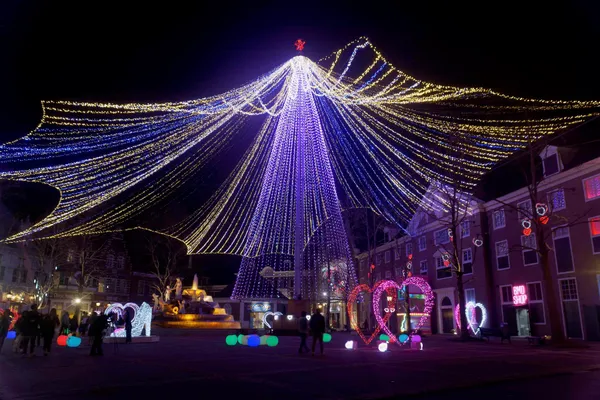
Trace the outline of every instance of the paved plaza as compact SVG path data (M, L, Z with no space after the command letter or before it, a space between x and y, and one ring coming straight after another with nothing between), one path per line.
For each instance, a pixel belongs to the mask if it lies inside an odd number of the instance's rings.
M286 399L343 399L388 398L411 395L421 398L452 398L470 394L474 397L499 398L531 398L531 390L552 390L553 385L568 391L571 399L587 399L586 395L599 390L596 369L600 368L600 348L558 350L531 347L524 343L502 344L495 342L458 343L445 336L425 337L423 352L392 347L390 352L380 354L374 346L351 351L344 349L344 342L350 338L350 334L334 334L332 342L327 345L324 357L297 354L297 337L282 337L278 347L225 346L225 333L205 333L177 330L155 331L162 336L159 343L124 345L105 344L105 357L89 357L87 347L72 349L55 347L49 357L38 356L25 358L9 352L10 340L0 356L0 399L93 399L117 397L139 399L166 399L184 397L231 399L235 398ZM502 390L509 390L511 397L501 395Z

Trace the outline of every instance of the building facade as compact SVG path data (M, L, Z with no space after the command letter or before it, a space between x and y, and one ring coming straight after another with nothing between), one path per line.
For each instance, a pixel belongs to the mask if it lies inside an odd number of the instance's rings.
M455 237L449 237L448 227L435 216L418 210L408 228L410 234L388 242L369 253L363 253L358 256L360 283L371 283L383 279L394 279L400 282L408 261L412 261L411 274L427 279L435 294L435 307L430 317L431 331L435 333L453 333L458 329L455 314L458 297L456 287L456 278L444 260L450 241L457 240L464 273L463 278L466 301L480 304L486 309L484 327L498 327L504 322L514 336L537 336L550 335L550 319L544 294L548 290L552 290L560 304L562 326L567 337L588 340L600 340L600 158L566 168L563 162L561 149L549 146L542 151L543 178L537 186L537 197L532 200L531 191L526 187L485 203L471 197L471 210L461 223ZM550 249L550 267L553 284L551 288L544 287L535 232L527 229L532 218L544 218L545 245ZM371 309L370 304L365 304L359 311L359 321L367 320ZM403 315L399 311L395 319L391 318L391 326L400 331ZM476 308L476 321L482 322L483 312Z

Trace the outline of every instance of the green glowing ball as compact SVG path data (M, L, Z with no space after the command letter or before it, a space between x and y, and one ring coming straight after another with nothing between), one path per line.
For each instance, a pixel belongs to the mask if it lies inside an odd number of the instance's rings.
M323 341L324 343L328 343L330 342L332 338L331 334L327 333L324 333L323 336Z
M244 335L241 334L237 336L237 341L239 344L243 344Z
M387 341L386 342L390 340L390 337L386 334L382 334L379 336L379 340L383 341Z
M260 337L260 345L266 345L267 343L267 341L270 336L268 335L264 335Z
M237 344L238 343L238 339L236 335L228 335L226 338L226 344L230 346L233 346Z
M266 341L267 346L272 347L273 347L277 346L279 342L278 337L274 336L269 336Z

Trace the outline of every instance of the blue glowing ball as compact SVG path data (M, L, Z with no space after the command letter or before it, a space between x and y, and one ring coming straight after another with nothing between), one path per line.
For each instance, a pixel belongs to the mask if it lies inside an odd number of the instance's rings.
M401 343L405 343L408 339L410 337L406 334L403 334L399 335L399 340Z
M67 346L72 348L77 347L81 345L82 339L79 337L73 336L69 336L67 340Z
M258 347L260 344L260 337L257 335L250 335L248 338L248 342L247 342L249 347Z
M9 331L7 334L6 338L9 339L15 339L16 337L16 332L14 331Z

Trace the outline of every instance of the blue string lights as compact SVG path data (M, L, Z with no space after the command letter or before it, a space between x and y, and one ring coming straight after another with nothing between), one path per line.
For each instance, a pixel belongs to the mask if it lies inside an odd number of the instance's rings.
M402 227L408 223L432 180L448 184L447 171L463 175L461 190L471 191L478 179L496 163L536 139L584 121L600 112L600 102L534 100L500 94L487 89L444 86L421 81L396 69L366 38L361 38L316 63L299 55L251 83L222 94L185 102L150 104L120 104L55 101L44 101L42 122L32 133L18 140L0 146L0 179L40 182L59 189L60 203L46 218L6 239L9 243L32 238L60 237L113 231L122 227L149 229L182 240L190 254L213 253L242 255L243 259L234 292L234 298L294 297L314 298L335 284L337 290L357 285L341 213L345 207L367 207ZM167 228L140 226L135 220L146 211L166 201L236 141L256 115L264 119L233 171L211 198L180 221ZM322 274L328 265L335 271L335 278Z

